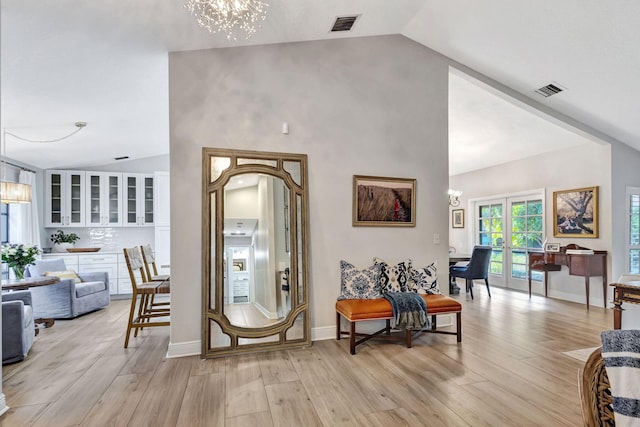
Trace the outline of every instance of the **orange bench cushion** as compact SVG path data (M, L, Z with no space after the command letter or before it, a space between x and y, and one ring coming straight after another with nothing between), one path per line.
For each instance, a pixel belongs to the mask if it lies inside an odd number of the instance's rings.
M348 320L353 321L392 318L392 305L384 298L377 299L350 299L340 300L336 302L336 310ZM458 312L462 310L462 305L454 299L442 294L420 294L426 302L428 315L433 315L441 313Z

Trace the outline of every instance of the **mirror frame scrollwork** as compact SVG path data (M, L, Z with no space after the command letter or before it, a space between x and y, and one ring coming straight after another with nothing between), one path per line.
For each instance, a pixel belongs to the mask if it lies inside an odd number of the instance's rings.
M308 274L308 220L307 155L298 154L207 148L203 148L203 182L202 217L203 221L202 282L202 357L214 357L240 353L311 346ZM269 326L250 328L232 324L224 312L224 188L232 177L247 173L259 173L282 179L288 190L288 247L290 251L289 283L291 292L291 307L283 320ZM214 161L221 158L229 158L229 166L213 175ZM213 344L212 333L224 335L228 345ZM299 176L292 177L286 167L292 163L300 165ZM296 323L296 334L289 333Z

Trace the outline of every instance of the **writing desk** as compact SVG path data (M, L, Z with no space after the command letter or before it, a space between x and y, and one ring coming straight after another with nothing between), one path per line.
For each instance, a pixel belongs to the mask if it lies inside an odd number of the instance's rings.
M622 303L625 302L636 304L640 304L640 282L636 281L625 283L612 283L610 286L614 287L614 298L613 302L614 308L613 307L614 315L614 329L621 329L622 310Z
M563 266L569 267L569 275L584 277L585 281L586 305L589 310L589 298L590 276L601 276L603 290L604 306L606 309L607 281L607 251L593 251L593 254L566 254L567 247L563 247L560 252L556 253L544 252L528 252L528 262L529 268L528 277L529 295L531 298L531 275L532 271L539 271L544 272L544 289L545 297L548 297L548 272L553 271L560 271ZM568 245L569 248L584 249L575 245Z

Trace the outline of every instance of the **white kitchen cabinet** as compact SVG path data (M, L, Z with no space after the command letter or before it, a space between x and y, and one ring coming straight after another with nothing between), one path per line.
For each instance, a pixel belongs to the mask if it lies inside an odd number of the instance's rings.
M110 294L115 294L119 293L118 274L118 259L116 254L109 253L101 254L78 254L78 272L88 273L89 272L107 272L109 279Z
M85 176L86 182L86 202L87 206L86 219L86 226L121 226L123 222L123 211L122 207L123 203L123 180L122 173L104 172L91 172L87 171Z
M45 227L81 227L85 226L85 171L47 170L45 174Z
M132 294L133 289L129 273L124 256L121 252L118 256L118 294ZM141 277L138 277L136 272L136 277L137 283L142 283Z
M49 253L47 254L43 254L42 257L44 259L58 258L62 258L65 264L66 269L74 270L74 271L78 272L78 257L76 254L62 253Z
M155 258L158 274L170 275L170 254L171 250L170 237L170 181L168 172L154 172L154 188L155 192L154 201L155 205L154 209L155 223L154 236L155 234Z
M123 226L132 226L136 227L143 226L154 226L154 182L153 175L143 174L125 174L123 176L123 183L124 187L123 196L123 208L124 206Z

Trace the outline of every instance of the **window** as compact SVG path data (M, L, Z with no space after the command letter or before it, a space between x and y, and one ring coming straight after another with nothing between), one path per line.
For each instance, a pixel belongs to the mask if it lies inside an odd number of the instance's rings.
M640 274L640 188L634 187L627 187L627 209L628 215L627 228L628 232L627 239L627 272L631 274Z

